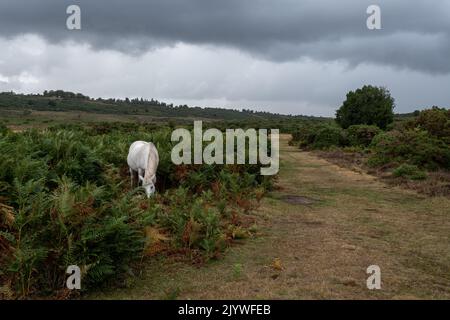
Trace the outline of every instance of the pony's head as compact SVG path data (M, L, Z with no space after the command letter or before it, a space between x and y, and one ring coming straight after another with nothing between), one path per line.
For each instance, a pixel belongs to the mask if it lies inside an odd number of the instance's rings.
M145 176L144 178L141 178L142 182L142 187L144 188L148 198L156 192L156 186L155 188L156 180L156 175L154 175L149 177Z

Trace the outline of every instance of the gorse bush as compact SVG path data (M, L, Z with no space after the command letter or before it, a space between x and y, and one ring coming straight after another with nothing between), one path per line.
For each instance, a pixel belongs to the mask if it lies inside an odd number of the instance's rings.
M406 164L402 164L393 171L393 176L398 177L402 177L407 178L413 180L421 180L426 179L427 176L425 172L419 169L417 166L413 165Z
M446 142L446 143L450 144L450 110L442 108L434 107L432 109L428 109L420 112L417 118L413 120L409 123L410 127L415 128L417 127L422 129L428 131L429 134L439 138Z
M450 146L443 141L430 135L427 131L416 129L415 130L397 131L392 131L380 134L375 137L372 142L371 147L373 154L369 161L372 166L384 165L390 163L405 163L418 166L424 168L433 170L439 168L450 169Z
M374 137L380 133L381 133L381 129L376 126L364 125L351 125L346 131L346 136L348 140L349 145L354 146L368 147L371 143Z
M338 146L342 146L346 145L346 141L345 132L340 128L335 125L326 123L318 124L312 123L303 125L292 133L292 139L291 144L298 144L300 148L311 149L327 149L331 147Z
M107 125L82 128L75 126L62 126L41 132L32 130L21 133L0 134L0 234L0 282L6 284L13 297L25 297L31 295L53 295L64 292L67 266L78 265L82 271L82 289L86 291L126 272L148 252L148 246L156 246L148 240L148 228L162 230L169 241L167 250L189 250L206 259L215 257L234 238L229 232L230 226L239 226L238 215L249 209L244 200L256 198L254 190L271 186L270 178L259 176L259 165L228 166L222 165L174 166L169 158L172 146L169 129L160 129L149 132L142 127L125 126L113 129ZM154 141L160 155L160 164L158 169L157 196L148 200L139 189L130 190L126 159L129 146L135 140Z
M317 134L317 131L318 127L313 125L303 125L292 133L292 143L298 143L300 148L305 148L311 145L314 141Z
M376 126L370 125L354 125L345 130L333 124L323 123L325 124L315 124L303 125L292 133L292 139L291 144L298 144L300 148L311 149L328 149L334 147L368 147L375 136L383 131Z
M337 127L331 126L326 126L319 129L316 134L312 145L314 149L327 149L336 146L343 146L346 142L343 130Z

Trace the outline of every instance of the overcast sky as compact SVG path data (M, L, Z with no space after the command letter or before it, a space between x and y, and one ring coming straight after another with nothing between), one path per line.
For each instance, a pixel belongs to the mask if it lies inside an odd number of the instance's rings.
M242 0L0 0L0 91L35 93L53 89L61 89L84 93L93 97L133 97L156 98L170 103L255 109L282 113L332 116L344 99L347 92L367 84L388 87L396 101L396 112L407 112L435 105L450 107L450 0L440 0ZM80 5L82 30L70 31L66 28L66 8L72 4ZM372 4L380 5L382 15L382 30L367 30L367 7Z

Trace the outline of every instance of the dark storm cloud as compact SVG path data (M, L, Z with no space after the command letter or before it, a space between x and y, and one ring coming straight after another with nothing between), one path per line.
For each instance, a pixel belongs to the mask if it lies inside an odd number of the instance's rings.
M86 41L97 49L116 49L134 55L148 49L180 42L233 47L264 59L283 62L306 57L323 61L341 60L353 66L362 63L374 63L434 73L450 73L450 2L446 0L381 0L376 2L382 9L382 30L371 31L366 28L366 10L373 0L320 0L160 0L80 0L0 0L0 36L13 36L23 33L36 33L53 42L68 40ZM66 9L69 4L78 4L82 10L82 31L65 30Z

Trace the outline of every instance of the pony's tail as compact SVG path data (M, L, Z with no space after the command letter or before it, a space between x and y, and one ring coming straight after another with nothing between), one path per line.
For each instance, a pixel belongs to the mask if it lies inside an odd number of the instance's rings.
M148 169L148 167L150 164L152 160L152 152L153 150L157 150L155 145L151 142L149 142L149 146L150 146L148 157L147 168ZM156 168L154 168L154 172L152 172L152 176L156 175ZM149 170L146 170L146 175L147 173L147 171Z

